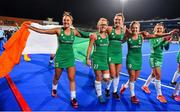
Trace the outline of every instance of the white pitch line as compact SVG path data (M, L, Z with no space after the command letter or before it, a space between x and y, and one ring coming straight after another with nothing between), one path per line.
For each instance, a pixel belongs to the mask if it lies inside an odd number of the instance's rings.
M167 54L176 53L180 51L170 51L168 52L163 52L163 54ZM150 54L144 54L141 56L145 57L146 56L150 56ZM125 56L122 58L125 59L127 57Z
M168 52L163 52L163 54L167 54L180 52L178 51L170 51ZM176 89L173 87L162 84L161 85L161 86L171 89ZM142 78L137 78L140 80L145 82L146 80ZM142 56L144 57L145 56L149 56L151 54L143 54ZM120 72L122 75L128 76L130 75ZM75 60L80 62L80 60L76 60L78 59ZM125 57L124 57L122 58L127 58ZM153 81L152 83L154 83Z
M173 87L162 84L161 85L161 86L171 89L176 89ZM120 74L124 75L125 76L130 76L128 74L120 72ZM146 80L142 78L139 77L138 79L145 82ZM152 83L154 83L153 81Z

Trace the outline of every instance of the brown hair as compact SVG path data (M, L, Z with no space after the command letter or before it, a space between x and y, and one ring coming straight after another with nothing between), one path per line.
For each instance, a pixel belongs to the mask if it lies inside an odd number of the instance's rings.
M130 24L130 28L135 24L137 24L140 28L140 23L137 21L132 21Z
M157 26L162 26L164 29L165 31L165 27L163 23L157 23L154 28L154 32L153 30L154 33Z
M114 16L118 16L122 17L122 18L124 22L125 18L123 14L124 13L118 13Z
M162 23L158 23L154 26L163 26L164 28L164 24Z

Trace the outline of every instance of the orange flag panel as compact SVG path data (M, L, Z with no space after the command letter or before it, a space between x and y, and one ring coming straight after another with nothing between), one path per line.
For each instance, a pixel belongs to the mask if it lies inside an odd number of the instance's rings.
M0 78L5 76L6 75L12 70L15 65L19 63L22 53L22 52L25 47L27 39L30 33L27 26L31 24L31 22L24 22L19 30L13 34L9 40L8 40L4 46L5 49L0 57Z

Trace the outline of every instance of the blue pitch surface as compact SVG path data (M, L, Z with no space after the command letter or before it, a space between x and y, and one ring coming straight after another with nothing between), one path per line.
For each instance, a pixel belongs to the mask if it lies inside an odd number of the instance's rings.
M143 53L143 67L141 71L140 77L137 81L135 85L135 92L140 101L140 104L132 104L130 100L130 93L129 89L126 90L119 101L112 98L112 96L108 99L106 104L101 104L99 103L95 93L94 83L95 77L93 72L91 68L90 68L78 61L76 63L76 77L77 99L79 103L79 108L77 109L72 108L70 104L70 94L69 83L66 71L64 70L61 77L59 81L58 90L58 97L56 98L51 97L51 89L52 81L54 74L54 68L49 66L48 67L49 55L43 55L41 54L31 55L32 62L25 62L22 57L19 65L15 66L10 75L14 82L25 99L29 106L33 110L46 110L50 111L51 110L55 111L60 110L66 110L71 111L75 110L79 111L83 110L84 111L90 111L97 110L95 111L103 110L110 111L110 110L114 111L118 110L125 111L132 111L134 110L139 111L143 111L147 110L156 111L160 110L165 111L180 111L180 102L177 102L170 98L174 88L169 85L169 84L177 67L176 56L178 52L179 48L179 44L171 44L169 51L165 51L163 64L162 71L162 91L165 97L167 98L168 102L167 104L163 104L159 102L156 98L156 93L155 88L153 83L149 87L152 93L149 95L142 92L141 87L145 82L145 81L151 72L151 69L149 65L149 59L150 47L148 42L144 42L142 51ZM20 110L20 107L18 105L7 84L7 82L3 77L0 81L0 110ZM125 63L126 61L125 57L127 52L126 42L123 46L123 64L122 73L120 77L120 82L118 91L119 91L121 84L126 82L130 77L126 76L127 72ZM103 95L104 93L105 83L103 83Z

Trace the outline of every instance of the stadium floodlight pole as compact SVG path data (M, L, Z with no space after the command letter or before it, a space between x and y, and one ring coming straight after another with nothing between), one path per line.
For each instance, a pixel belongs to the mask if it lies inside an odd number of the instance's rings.
M127 3L127 0L120 0L120 1L122 8L122 13L124 13L124 5L126 1Z

